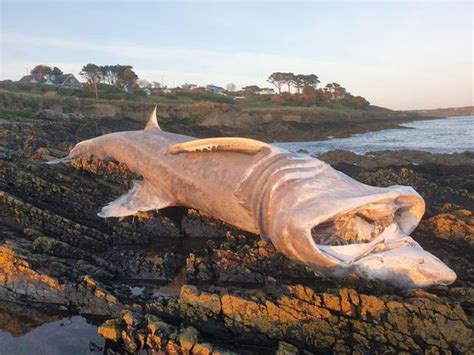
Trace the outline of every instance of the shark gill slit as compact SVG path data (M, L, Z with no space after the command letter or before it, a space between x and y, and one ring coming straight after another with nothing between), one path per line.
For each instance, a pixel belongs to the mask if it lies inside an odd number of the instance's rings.
M313 226L309 232L316 245L338 246L369 243L376 238L388 227L393 224L397 225L398 229L403 229L400 222L405 214L409 212L410 206L395 203L390 200L363 205L351 210L334 216ZM282 182L280 178L293 171L298 171L302 173L309 172L314 168L313 162L285 154L277 154L262 162L240 186L236 193L246 206L252 210L255 218L255 223L260 232L261 236L268 239L268 234L264 219L265 211L269 202L270 187ZM295 169L294 165L295 161L300 161L301 165Z

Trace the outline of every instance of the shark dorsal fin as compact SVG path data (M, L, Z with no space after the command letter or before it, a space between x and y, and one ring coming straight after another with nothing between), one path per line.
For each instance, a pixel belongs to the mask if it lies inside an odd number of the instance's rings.
M264 149L270 149L271 146L263 142L251 139L231 137L221 137L215 138L199 139L176 144L169 148L169 153L173 154L177 154L185 152L191 153L192 152L219 152L223 151L236 152L253 155L256 154Z
M150 131L161 130L159 126L156 113L157 111L157 106L155 106L149 117L148 122L144 130L146 131Z

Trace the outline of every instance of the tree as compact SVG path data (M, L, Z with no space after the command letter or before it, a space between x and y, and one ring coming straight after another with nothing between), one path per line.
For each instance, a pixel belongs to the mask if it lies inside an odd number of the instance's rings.
M97 85L99 84L102 77L102 74L99 67L95 64L89 63L88 64L84 66L79 74L79 75L83 77L87 82L95 91L95 95L97 100L98 100L98 96Z
M326 85L324 89L325 94L327 99L331 101L337 101L343 99L347 93L346 89L339 84L334 82Z
M98 66L98 70L101 76L101 81L110 85L114 85L116 77L113 72L112 69L113 66L109 65Z
M152 84L152 88L156 88L157 89L161 88L161 84L159 82L155 81L153 81Z
M52 75L56 76L63 75L63 71L57 67L55 65L51 72L51 76Z
M43 65L39 64L41 65L36 65L31 71L30 73L33 74L38 74L44 76L42 77L51 75L52 71L51 67L46 65Z
M340 101L344 104L350 107L357 109L365 109L371 104L366 99L360 96L354 96L348 93L347 93L343 99Z
M304 104L309 105L318 105L324 102L325 98L324 92L320 89L316 89L312 86L305 86L302 91L301 100Z
M251 86L246 86L242 88L243 91L247 93L254 94L258 93L261 89L259 86L255 85L249 85Z
M294 73L283 73L283 78L284 76L283 83L287 85L288 89L288 93L291 93L291 86L293 83L295 77Z
M133 67L129 65L123 65L118 64L114 65L108 65L98 66L101 77L101 81L110 85L120 86L124 86L123 79L123 73L128 69L132 69Z
M228 83L226 87L227 91L233 92L234 91L238 88L237 87L234 83Z
M320 82L318 76L314 74L310 74L308 75L301 75L301 79L302 81L303 87L305 87L309 86L314 88L317 89L317 86Z
M138 79L138 75L133 71L131 66L128 66L128 67L119 73L119 81L125 89L129 91L133 90L136 86L136 83Z
M281 89L284 84L285 84L286 80L286 73L277 72L274 72L268 77L267 81L275 86L278 92L278 94L281 94Z
M305 87L305 83L304 79L306 76L307 75L299 74L298 75L294 75L292 79L292 85L296 88L297 92L297 94L300 94L302 89Z

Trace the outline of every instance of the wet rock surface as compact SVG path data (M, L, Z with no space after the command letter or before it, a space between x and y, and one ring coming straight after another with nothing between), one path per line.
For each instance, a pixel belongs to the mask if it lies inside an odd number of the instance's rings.
M394 353L466 353L473 348L474 273L473 210L474 163L472 155L444 156L415 152L400 154L389 152L360 156L345 152L325 153L321 158L360 181L377 186L404 184L414 186L425 198L428 209L425 217L413 236L420 244L456 271L458 279L453 285L422 290L401 291L381 283L353 278L334 280L318 275L303 265L287 259L258 237L201 215L198 211L175 208L140 214L133 217L103 220L96 215L104 205L128 190L135 176L122 164L91 159L74 161L69 165L46 166L43 162L65 156L75 142L114 130L113 122L70 115L57 116L47 112L34 119L9 119L0 121L0 300L10 301L24 308L46 307L68 313L102 317L98 331L107 340L107 353L135 352L146 349L155 353L280 353ZM45 321L33 315L25 327L9 325L10 310L0 313L1 328L20 334ZM114 128L118 130L138 129L135 122L124 120Z

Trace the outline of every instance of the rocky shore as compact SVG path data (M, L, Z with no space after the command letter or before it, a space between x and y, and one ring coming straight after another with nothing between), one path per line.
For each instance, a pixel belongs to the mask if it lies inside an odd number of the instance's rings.
M474 195L474 158L473 154L443 155L415 152L382 152L363 157L346 152L330 152L319 157L356 179L372 185L385 186L396 184L411 185L424 196L428 207L425 217L413 236L423 247L439 257L459 275L454 285L423 290L401 291L380 283L353 278L334 280L317 275L302 264L286 259L258 237L201 215L198 211L176 208L119 219L101 220L96 214L102 206L128 190L134 176L124 165L91 159L74 161L71 165L48 166L43 162L66 155L75 142L115 130L141 129L135 121L97 120L71 115L48 117L40 116L32 119L0 119L0 323L0 327L18 336L43 323L58 319L58 314L83 315L96 321L100 335L107 339L105 353L133 353L146 349L153 353L191 353L195 354L258 353L300 354L315 353L467 353L473 349L474 285ZM44 309L56 315L45 317Z
M237 102L229 104L201 101L191 103L181 103L157 104L157 114L161 126L168 132L185 134L201 138L221 136L236 136L252 138L267 142L304 141L322 140L331 137L344 138L354 134L393 128L404 128L401 124L413 121L440 118L434 115L405 111L396 111L372 105L365 109L354 109L346 107L309 107L269 105L250 106ZM27 118L39 118L45 120L56 120L72 116L81 121L87 120L100 123L102 129L122 129L126 127L143 127L149 114L155 106L154 101L104 100L96 100L73 97L63 97L52 94L38 95L4 90L0 89L0 114L7 118L14 118L15 114Z

